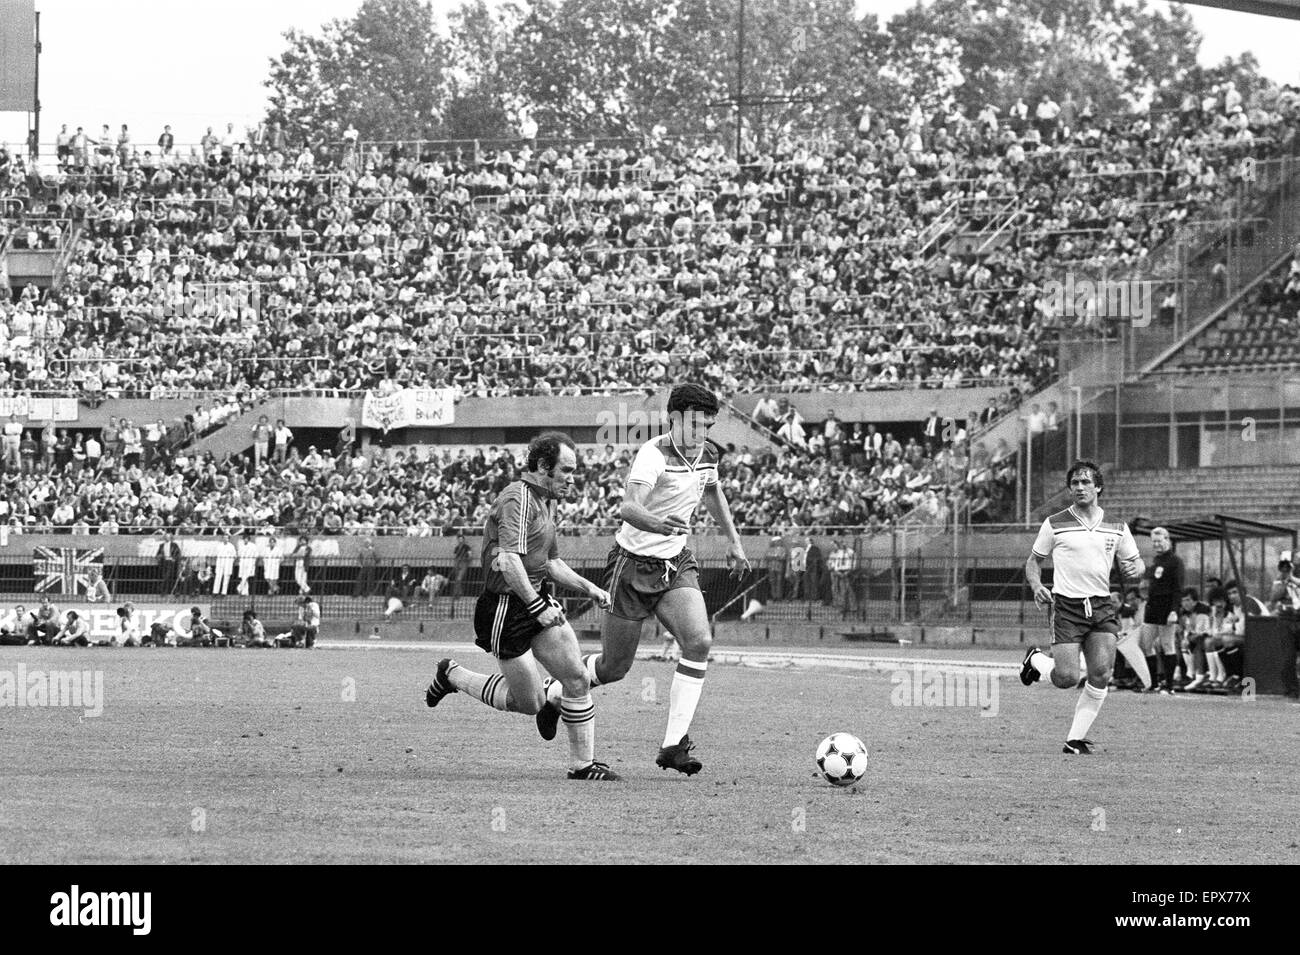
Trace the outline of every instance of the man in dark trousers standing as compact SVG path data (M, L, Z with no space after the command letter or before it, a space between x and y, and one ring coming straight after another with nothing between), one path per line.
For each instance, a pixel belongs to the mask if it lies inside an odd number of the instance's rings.
M373 596L375 592L377 555L373 538L367 537L362 544L358 559L360 569L353 593L354 598Z
M164 538L159 548L157 560L160 572L159 594L164 596L169 595L174 591L177 581L181 555L179 546L173 534L168 533Z
M1177 655L1176 617L1180 596L1184 588L1185 568L1182 559L1176 554L1168 531L1162 527L1153 528L1150 536L1155 554L1152 565L1145 573L1149 588L1140 635L1140 643L1154 685L1158 686L1162 695L1174 692L1173 674ZM1161 677L1157 680L1157 660L1161 668Z

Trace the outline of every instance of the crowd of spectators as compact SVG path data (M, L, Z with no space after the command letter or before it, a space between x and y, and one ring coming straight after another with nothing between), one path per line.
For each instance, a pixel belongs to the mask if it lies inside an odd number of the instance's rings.
M39 434L12 419L2 427L0 519L12 533L174 533L224 536L275 528L291 534L440 536L482 526L493 498L520 473L519 448L360 448L342 440L335 448L291 445L292 431L267 454L254 451L217 460L209 452L195 453L185 443L203 409L168 430L161 421L143 428L115 417L102 431L87 433L48 426ZM940 524L948 518L950 501L968 504L973 520L993 520L1015 485L1014 457L1004 444L991 454L979 443L968 454L964 426L951 435L901 441L871 425L848 432L832 416L803 447L753 453L748 447L730 448L723 469L724 485L739 527L750 533L793 532L839 527L880 528L912 511L925 523ZM584 453L571 499L561 502L556 515L563 533L594 533L614 530L633 451L606 445Z
M24 203L26 230L70 221L76 236L63 284L49 296L23 293L0 314L0 387L155 396L189 390L366 389L382 381L457 388L467 395L562 394L648 389L680 376L700 380L725 393L928 386L1000 381L1028 390L1053 375L1056 322L1039 294L1043 282L1065 272L1135 266L1186 219L1212 216L1258 160L1289 150L1299 114L1295 89L1266 87L1248 103L1229 85L1187 99L1179 112L1103 116L1067 100L1029 114L1023 102L969 116L956 108L868 116L853 142L781 140L738 162L720 146L674 142L429 152L395 148L386 154L348 138L341 153L292 147L278 129L208 134L198 146L139 148L127 131L61 134L61 166L44 177L26 175L20 158L5 157L0 189ZM949 237L981 231L982 254L944 254Z

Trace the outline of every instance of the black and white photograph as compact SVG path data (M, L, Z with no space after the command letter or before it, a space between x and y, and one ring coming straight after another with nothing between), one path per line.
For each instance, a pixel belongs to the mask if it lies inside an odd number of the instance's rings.
M163 886L156 866L566 865L1257 866L1300 865L1300 1L1240 0L0 0L0 864L70 867L34 915L42 924L151 933L148 892L115 896L110 866ZM1192 879L1143 879L1112 867L1109 896L1086 909L1098 930L1183 929L1239 944L1257 903L1239 867ZM1036 925L1020 894L1006 894L1014 925Z

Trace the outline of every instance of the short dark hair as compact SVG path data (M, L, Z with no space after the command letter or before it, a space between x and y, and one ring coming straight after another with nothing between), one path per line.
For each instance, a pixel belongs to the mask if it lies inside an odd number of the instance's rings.
M687 412L693 410L716 415L720 407L719 400L713 392L702 386L691 383L677 385L673 388L668 399L667 410L669 415Z
M1094 482L1099 492L1104 488L1104 477L1100 466L1091 460L1079 459L1072 463L1066 474L1065 483L1068 489L1076 472L1085 469L1090 471Z
M1197 589L1193 587L1185 587L1180 593L1180 598L1184 598L1189 597L1195 601L1199 600L1199 597Z
M531 472L550 469L556 466L562 445L576 450L576 444L569 435L558 431L549 431L536 436L530 441L527 451L526 469Z
M1227 593L1226 588L1220 587L1214 587L1208 591L1207 599L1211 603L1218 601L1222 601L1226 603L1227 599Z

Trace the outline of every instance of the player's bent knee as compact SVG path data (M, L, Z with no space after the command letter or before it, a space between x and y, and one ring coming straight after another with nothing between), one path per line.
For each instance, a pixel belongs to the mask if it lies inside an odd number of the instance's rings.
M702 653L706 654L711 649L712 635L708 628L695 633L690 633L680 636L679 640L683 653L694 655Z
M1107 668L1096 670L1090 670L1088 674L1088 680L1094 687L1103 688L1107 687L1111 680L1113 671L1108 666Z
M1065 689L1073 687L1078 683L1079 675L1077 671L1069 671L1059 665L1051 672L1051 680L1054 686Z
M515 701L519 712L525 715L535 715L540 712L545 703L545 696L541 692Z
M619 658L614 658L602 655L599 677L602 684L607 684L621 680L629 671L633 662L633 657Z
M585 672L578 675L568 676L561 679L564 696L572 698L586 696L590 691L590 682Z

